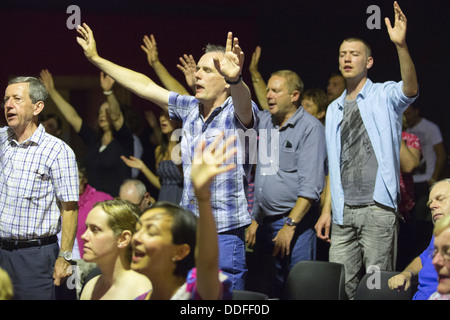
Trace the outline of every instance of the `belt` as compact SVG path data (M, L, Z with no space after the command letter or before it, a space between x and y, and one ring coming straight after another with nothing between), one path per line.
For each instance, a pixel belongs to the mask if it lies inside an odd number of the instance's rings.
M373 203L372 204L358 205L351 205L345 204L345 207L347 207L351 209L367 208L366 207L377 205Z
M56 235L53 235L53 236L42 238L28 240L14 239L10 239L0 238L0 248L7 250L23 249L24 248L34 247L47 245L55 243L57 243L58 240Z

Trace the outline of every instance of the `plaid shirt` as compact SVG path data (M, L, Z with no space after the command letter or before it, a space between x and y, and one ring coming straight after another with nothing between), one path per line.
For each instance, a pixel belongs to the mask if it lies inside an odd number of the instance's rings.
M31 137L20 145L14 138L14 133L12 129L5 127L0 129L0 238L32 239L56 235L59 231L61 226L60 221L61 212L59 208L60 202L78 201L79 193L79 182L77 166L75 156L71 148L61 140L46 133L44 128L41 124Z
M214 141L215 137L223 131L226 133L224 139L236 133L239 128L241 133L247 131L235 114L231 97L213 111L206 121L201 114L199 101L191 96L182 96L172 91L169 98L169 112L170 118L180 120L184 123L181 132L181 149L184 178L184 189L180 205L190 210L198 216L198 204L194 192L191 179L191 164L195 148L201 140L205 140L208 144ZM239 139L237 139L237 147L240 151L229 163L237 163L236 169L216 176L211 185L211 202L217 227L219 233L249 225L252 221L247 206L247 175L251 166L243 160L247 153L244 153ZM257 126L257 118L258 108L252 101L253 112L255 121L254 130Z

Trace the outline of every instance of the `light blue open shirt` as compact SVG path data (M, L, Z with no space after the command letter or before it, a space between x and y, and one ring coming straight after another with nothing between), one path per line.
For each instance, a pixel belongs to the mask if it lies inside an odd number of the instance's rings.
M373 198L376 202L397 210L400 191L399 181L400 169L399 154L401 142L402 120L403 111L416 99L418 95L410 98L404 95L402 90L403 82L390 81L382 83L374 83L368 78L363 88L356 97L361 116L374 150L378 165ZM341 125L343 118L344 105L347 91L346 89L343 94L329 105L326 116L326 138L329 166L330 188L332 201L333 223L343 225L344 194L341 182L340 162L341 146Z

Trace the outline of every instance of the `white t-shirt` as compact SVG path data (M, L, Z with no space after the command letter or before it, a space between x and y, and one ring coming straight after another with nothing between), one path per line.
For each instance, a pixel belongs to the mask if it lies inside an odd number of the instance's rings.
M438 126L434 123L424 118L412 128L408 128L406 131L415 135L419 137L423 156L419 168L415 171L419 171L413 175L415 183L421 182L425 182L431 179L432 176L435 169L435 165L437 157L434 148L435 145L443 142L442 134Z

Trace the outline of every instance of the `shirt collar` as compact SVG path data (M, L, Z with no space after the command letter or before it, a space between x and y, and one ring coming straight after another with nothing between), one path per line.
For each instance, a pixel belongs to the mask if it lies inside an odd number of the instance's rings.
M19 143L15 138L15 134L13 129L12 128L8 128L8 139L10 143L13 141L18 145L29 145L34 144L39 145L42 138L45 133L45 129L43 125L39 124L38 128L36 130L32 135L31 137L24 141L25 142Z
M371 89L373 85L373 82L368 78L367 77L366 82L361 90L357 95L364 99L367 96ZM347 89L345 89L341 96L338 99L337 97L337 102L339 107L343 107L345 103L345 98L347 94Z

